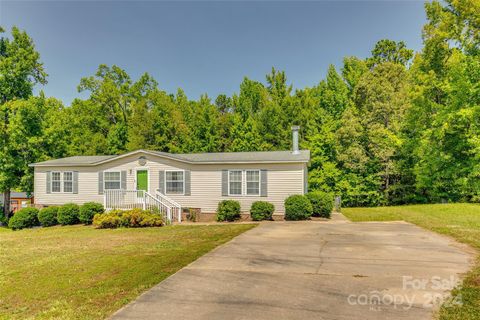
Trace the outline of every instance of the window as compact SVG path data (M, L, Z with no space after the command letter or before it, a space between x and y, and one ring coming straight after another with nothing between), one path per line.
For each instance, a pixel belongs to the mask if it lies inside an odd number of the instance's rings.
M166 171L166 177L165 181L166 185L166 193L169 194L183 194L184 192L184 172L182 171Z
M73 176L74 172L72 171L58 172L60 171L55 171L50 173L50 192L55 193L73 193ZM48 180L47 178L47 182L48 184Z
M242 193L242 178L243 174L242 171L238 170L231 170L233 171L229 171L229 194L232 195L241 195Z
M72 193L73 191L73 172L63 172L63 192L68 193Z
M246 194L249 195L259 195L260 193L260 174L259 170L247 170L246 173Z
M261 187L260 183L261 181L260 170L228 170L228 195L235 195L260 196L260 191Z
M59 172L52 172L51 175L51 192L57 192L57 193L61 192L61 173Z
M104 189L107 190L117 189L121 189L121 175L119 171L113 172L114 171L110 172L104 172Z

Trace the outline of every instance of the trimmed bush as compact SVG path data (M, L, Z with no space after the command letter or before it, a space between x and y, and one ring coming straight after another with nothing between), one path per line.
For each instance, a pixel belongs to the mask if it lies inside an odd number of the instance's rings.
M144 214L142 219L140 222L138 227L159 227L163 226L163 219L159 216L156 214Z
M240 218L240 204L238 201L234 200L224 200L220 202L219 202L216 215L216 220L219 221L232 221L236 220Z
M73 203L69 203L62 206L58 209L57 218L58 222L63 225L71 225L79 223L79 207L78 205Z
M80 208L79 213L79 221L85 224L91 224L93 219L96 214L100 214L104 213L104 208L102 204L101 203L93 202L88 202L83 204Z
M275 208L274 205L268 202L264 201L257 201L253 203L252 204L250 211L251 217L253 221L268 220L272 220L272 216L274 212Z
M121 213L122 226L127 227L140 227L142 223L142 222L148 215L148 213L140 209L133 209L131 210L125 211Z
M8 226L13 230L17 230L25 228L29 228L40 225L37 217L39 210L30 206L29 208L24 208L18 211L10 218Z
M94 225L98 228L117 228L121 226L122 226L121 211L115 210L110 212L101 214L96 214L93 219L93 225Z
M93 219L93 224L98 228L112 228L125 227L129 228L146 227L159 227L163 225L163 220L161 216L152 212L148 211L144 211L140 209L133 209L128 211L114 210L107 213L100 214L96 214Z
M285 220L306 220L310 218L313 212L312 205L306 196L300 195L293 195L288 197L285 201Z
M330 218L331 213L333 209L333 205L334 197L332 193L318 191L314 191L307 194L307 197L312 205L313 211L313 216L328 218Z
M50 206L52 207L46 207L39 211L38 215L38 219L41 225L45 227L53 226L58 224L57 217L59 207L55 206Z

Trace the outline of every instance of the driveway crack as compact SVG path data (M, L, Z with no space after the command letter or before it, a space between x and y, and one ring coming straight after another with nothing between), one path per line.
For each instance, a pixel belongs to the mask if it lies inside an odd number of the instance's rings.
M327 245L328 241L324 239L320 240L322 241L320 245L318 255L319 259L319 263L316 269L316 272L314 273L319 274L320 272L320 270L324 262L323 255L322 257L322 252L326 245Z

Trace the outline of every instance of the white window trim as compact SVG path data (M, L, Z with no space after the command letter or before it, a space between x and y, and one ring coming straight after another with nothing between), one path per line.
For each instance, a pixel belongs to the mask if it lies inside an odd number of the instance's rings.
M244 193L244 174L243 170L239 169L232 169L228 170L228 195L233 197L237 196L242 196ZM230 188L230 172L237 172L240 171L241 173L241 193L239 194L232 194Z
M63 193L66 193L73 194L73 193L74 185L73 187L74 181L73 171L63 171L61 175L61 189ZM72 184L72 191L70 192L68 192L64 191L64 185L65 181L64 177L65 173L71 173L71 180L69 180Z
M252 196L257 197L261 195L261 170L257 169L248 169L244 171L245 177L245 196ZM248 171L253 172L258 172L258 193L256 194L247 194L248 190L247 189L248 185L247 174Z
M261 170L259 169L229 169L228 172L228 196L235 197L260 197L261 195ZM257 171L259 174L259 190L258 194L247 194L247 185L246 172L248 171ZM232 171L239 171L242 173L241 186L241 194L232 194L230 191L230 172Z
M121 171L115 170L108 170L103 172L103 190L121 190L122 188L121 183L122 185L121 176ZM107 189L106 187L106 183L107 181L105 177L107 176L104 174L108 172L109 173L119 173L120 180L119 181L119 189ZM117 181L110 180L107 182L115 182Z
M61 193L73 194L73 182L74 184L73 175L73 171L53 171L49 174L51 174L50 181L50 192L58 194ZM72 177L71 183L72 181L72 191L70 192L65 192L64 189L64 175L66 172L69 173L71 173ZM53 191L53 181L54 183L53 175L54 173L58 173L60 178L59 180L55 180L55 182L59 182L60 184L60 191Z
M177 170L171 169L169 170L165 170L164 185L165 196L166 195L185 195L185 170L179 169ZM181 193L172 193L167 191L167 172L183 172L182 177L183 175L183 182L182 180L183 185L182 190L183 188L183 192Z
M50 192L53 193L62 193L62 172L60 171L53 171L49 174L51 175L50 180ZM58 173L60 178L59 180L55 180L55 182L60 182L60 190L58 191L53 191L53 186L54 178L53 180L54 173Z

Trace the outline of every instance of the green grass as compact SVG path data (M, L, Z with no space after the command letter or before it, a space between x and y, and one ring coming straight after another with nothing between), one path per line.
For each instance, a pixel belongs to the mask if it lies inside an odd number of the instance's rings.
M143 292L217 246L226 242L241 233L254 227L254 224L230 224L232 225L172 226L156 228L101 230L85 226L55 227L24 230L13 232L0 227L0 319L101 319L111 314Z
M0 227L0 233L7 232L11 232L11 230L6 227Z
M480 205L476 204L435 204L431 205L416 205L387 207L365 208L348 208L342 209L342 213L351 220L356 222L365 221L390 221L403 220L442 234L450 236L463 243L468 244L477 249L480 249ZM461 287L455 290L454 295L461 295L463 304L459 305L453 304L451 307L443 306L439 312L439 318L443 320L459 320L480 319L480 257L477 257L475 266L466 276Z

